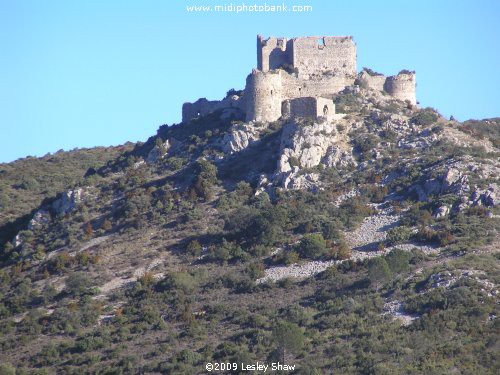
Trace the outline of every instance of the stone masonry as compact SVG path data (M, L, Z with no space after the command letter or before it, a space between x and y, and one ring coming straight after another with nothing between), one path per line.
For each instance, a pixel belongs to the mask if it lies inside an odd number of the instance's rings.
M227 116L239 113L247 121L273 122L283 117L325 117L329 119L335 118L335 107L332 100L334 95L355 84L360 84L365 87L380 91L384 91L395 98L416 105L415 85L416 86L415 72L403 71L395 76L388 77L376 74L370 74L366 71L356 74L356 46L351 36L300 37L291 39L270 37L266 39L259 35L257 39L257 68L248 75L242 96L233 95L220 101L209 101L203 98L193 103L184 103L182 110L182 118L184 122L220 110Z

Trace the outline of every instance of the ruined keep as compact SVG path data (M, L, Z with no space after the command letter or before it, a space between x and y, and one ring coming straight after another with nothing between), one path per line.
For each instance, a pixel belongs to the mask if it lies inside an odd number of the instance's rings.
M350 86L359 85L363 87L385 92L399 100L408 101L411 105L416 105L416 80L415 73L404 70L397 75L388 77L370 71L356 72L356 45L351 36L300 37L291 39L270 37L266 39L259 35L257 39L257 69L253 69L246 79L246 85L242 95L231 95L220 101L209 101L203 98L193 103L184 103L182 110L182 120L187 121L220 109L228 116L238 111L244 116L246 121L272 122L280 118L301 117L325 117L329 119L335 119L335 107L332 100L333 96Z

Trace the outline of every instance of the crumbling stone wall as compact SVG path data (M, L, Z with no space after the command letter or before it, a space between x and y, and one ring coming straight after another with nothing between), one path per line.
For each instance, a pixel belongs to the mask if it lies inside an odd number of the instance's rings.
M284 97L289 98L293 98L307 96L314 96L329 97L343 90L345 87L353 84L355 79L344 76L339 76L325 75L313 77L310 79L303 79L293 75L287 74L283 74L282 80Z
M356 45L351 37L331 37L323 36L321 37L306 37L293 39L292 48L292 64L298 71L299 77L308 78L313 75L321 75L327 72L331 73L337 76L349 76L354 78L356 74Z
M244 112L246 111L246 107L242 99L236 95L234 95L219 101L210 101L205 98L199 98L196 102L192 103L184 103L182 107L182 121L186 122L192 119L212 113L217 110L222 109L234 108L236 110L241 110Z
M266 40L260 34L257 38L257 68L264 72L282 67L288 65L297 69L299 77L306 78L315 75L322 75L327 72L337 76L349 76L354 78L356 74L356 45L351 37L332 37L328 36L312 37L303 37L290 39L270 37Z
M335 112L335 105L331 99L316 97L301 97L292 99L283 101L283 111L282 115L286 118L309 117L317 118L318 117L324 117L328 119L334 118Z
M416 80L414 72L404 71L395 76L388 77L364 71L356 77L356 45L351 37L306 37L289 39L271 37L267 39L257 36L257 68L247 78L243 98L233 97L218 101L211 101L201 99L194 103L184 103L183 108L183 121L207 114L218 109L239 108L245 113L246 121L272 122L278 119L284 114L288 114L294 111L294 106L304 106L308 103L312 103L310 98L320 98L331 99L333 95L353 85L357 77L361 85L380 91L384 91L397 99L416 104L416 96L415 92ZM306 98L305 101L292 101L299 98ZM305 109L296 110L305 113ZM291 69L284 70L286 66Z
M416 105L416 79L415 72L405 71L400 72L398 75L388 77L384 75L372 75L365 71L363 71L357 76L362 86L376 90L386 92L395 98L404 101L409 101L411 104Z
M257 69L264 72L282 67L286 64L292 64L291 52L292 48L292 40L288 40L285 38L281 38L269 37L268 39L264 39L261 35L257 35Z
M309 97L318 97L331 98L333 94L341 92L345 87L354 84L354 78L345 77L327 76L309 80L305 80L279 69L274 71L263 72L255 70L248 76L245 89L245 103L246 121L265 121L270 122L275 121L281 117L286 109L287 104L281 104L285 101L298 98Z
M384 91L384 88L387 77L384 75L379 74L375 75L370 74L366 71L362 71L358 76L358 78L360 82L362 87L372 88L372 89L380 91Z
M409 72L405 73L399 73L398 75L387 77L387 79L384 87L385 91L397 99L404 101L409 101L411 104L416 105L416 77L415 72Z

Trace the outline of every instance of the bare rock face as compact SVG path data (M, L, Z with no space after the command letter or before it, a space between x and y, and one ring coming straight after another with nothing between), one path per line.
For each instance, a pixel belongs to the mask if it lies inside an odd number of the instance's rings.
M52 203L52 208L56 215L65 215L70 213L76 209L79 203L81 203L83 196L83 188L79 188L74 190L69 190L61 194L57 200Z
M228 154L232 154L240 151L246 148L251 144L259 140L260 138L260 133L253 123L245 123L243 124L236 124L232 126L229 133L225 134L222 143L222 148L224 153Z
M412 190L416 192L420 201L426 201L430 195L436 195L453 193L462 196L468 193L470 189L468 182L468 176L464 174L457 168L449 167L442 175L435 178L428 179L421 185L414 186Z
M290 171L295 166L302 168L311 168L322 164L329 167L334 167L340 165L344 166L352 164L355 164L352 154L352 149L342 149L339 145L340 138L334 123L329 122L315 123L311 125L303 125L293 122L284 126L281 138L280 153L281 155L278 164L278 172L283 173Z
M166 140L165 142L160 145L156 145L151 149L146 158L146 163L149 164L155 164L168 154L169 149L171 148L171 144L169 140Z
M326 155L321 162L327 167L331 168L340 166L341 167L356 166L357 163L354 158L352 154L352 148L348 150L344 150L339 147L335 146L330 146L327 151Z
M466 206L479 206L492 207L500 205L500 190L498 184L494 183L490 184L488 188L484 190L476 189L473 191L468 200L462 203L466 203Z
M316 173L300 173L299 168L295 166L288 172L281 175L281 184L283 188L288 189L296 190L301 189L315 190L317 187L319 179L319 175Z
M329 167L356 165L352 155L352 148L350 147L345 149L341 147L340 136L336 128L336 124L331 122L323 122L310 124L306 125L295 122L288 123L283 128L280 146L280 156L278 162L276 173L273 177L274 182L286 189L318 189L319 179L318 173L304 173L304 169L312 168L322 165Z

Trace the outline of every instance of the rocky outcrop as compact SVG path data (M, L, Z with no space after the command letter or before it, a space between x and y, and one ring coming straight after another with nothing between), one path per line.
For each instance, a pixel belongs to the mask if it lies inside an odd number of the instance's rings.
M52 209L56 215L65 215L70 213L75 210L82 200L83 196L83 188L79 188L74 190L69 190L61 194L57 200L52 203Z
M500 205L500 191L497 183L492 183L485 189L479 189L475 186L471 188L469 184L469 177L457 167L463 167L468 166L471 171L471 165L456 162L447 167L444 172L434 178L428 178L422 182L412 187L409 191L415 193L420 201L429 201L431 196L437 196L445 194L451 194L455 195L459 198L452 206L448 205L441 205L434 210L434 218L443 218L452 212L459 212L471 207L475 206L494 207ZM430 175L434 171L428 171Z
M280 158L278 164L278 173L285 173L291 171L294 166L298 166L302 169L312 168L322 164L329 167L333 167L339 165L347 165L354 162L350 149L341 149L339 146L339 135L336 129L336 124L329 122L315 123L311 125L304 125L294 122L285 125L282 132L280 148Z
M166 139L166 141L159 145L155 145L150 151L147 156L145 160L147 164L155 164L168 154L168 151L171 147L170 141Z
M335 123L325 121L320 123L314 123L310 125L306 125L295 122L289 123L284 126L281 137L280 148L280 156L278 162L277 169L273 179L276 184L287 189L314 189L318 188L319 180L319 173L303 171L321 165L331 168L341 166L343 167L356 164L352 156L352 148L342 148L339 134L337 131Z
M289 172L296 163L302 168L311 168L317 166L327 154L327 150L338 141L338 135L334 124L326 122L320 123L315 123L312 125L303 125L293 122L284 126L281 138L280 151L281 155L278 166L278 172L284 173Z
M44 225L49 223L51 219L50 212L44 209L38 209L28 224L28 229L31 230L40 228Z
M470 195L465 195L461 197L460 202L453 208L457 211L461 211L470 207L476 206L493 207L500 205L500 192L498 184L494 183L495 184L490 184L488 188L483 190L479 189L475 189Z
M452 194L456 194L462 196L468 193L470 189L468 182L468 176L464 174L459 170L450 166L442 175L435 178L426 179L422 184L415 185L411 190L417 194L419 201L427 201L431 195Z
M281 186L287 189L297 190L301 189L314 190L318 187L319 177L318 173L301 173L298 167L294 167L288 172L287 172L281 176Z
M229 132L224 135L222 142L222 148L224 153L228 154L232 154L240 151L246 148L253 143L260 139L260 133L253 123L240 123L232 126Z

